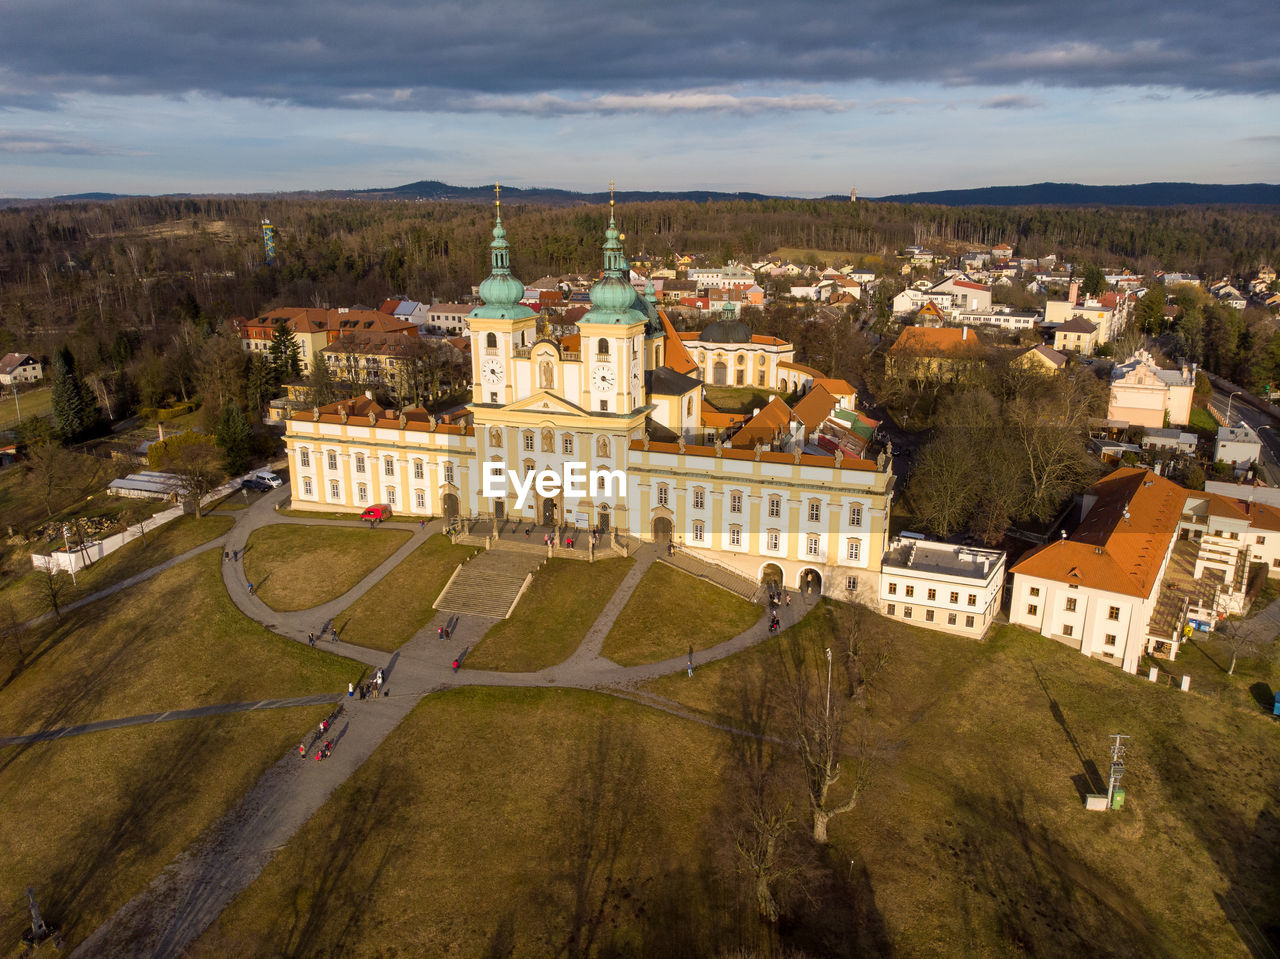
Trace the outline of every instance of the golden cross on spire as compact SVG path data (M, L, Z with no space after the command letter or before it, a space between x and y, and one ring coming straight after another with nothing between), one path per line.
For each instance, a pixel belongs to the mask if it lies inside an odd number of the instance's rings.
M495 182L495 207L500 207L500 184Z
M613 207L614 205L614 189L615 187L614 180L611 178L609 185L610 197L610 206Z

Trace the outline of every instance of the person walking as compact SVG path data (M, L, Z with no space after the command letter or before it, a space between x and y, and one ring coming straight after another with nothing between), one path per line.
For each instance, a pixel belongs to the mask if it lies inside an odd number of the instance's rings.
M305 742L299 744L298 750L300 757L305 759L306 753L306 748Z
M790 595L788 591L784 591L784 598L785 606L789 607L791 603Z
M452 669L455 674L459 670L459 660L455 658L452 663Z
M348 694L349 698L354 698L354 683L349 681L348 688Z
M693 648L690 644L688 655L688 676L693 677Z
M254 585L251 581L247 583L248 589L250 595L254 595L256 591Z
M316 637L314 631L308 633L308 640L309 646L314 647L316 644Z

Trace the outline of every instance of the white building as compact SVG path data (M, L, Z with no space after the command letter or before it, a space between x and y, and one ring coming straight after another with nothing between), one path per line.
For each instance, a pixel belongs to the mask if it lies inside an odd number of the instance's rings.
M17 384L25 384L37 382L43 378L43 372L41 363L29 354L21 353L8 353L0 361L0 385L9 386Z
M982 636L1000 609L1005 569L1004 552L948 544L909 537L897 537L890 542L881 564L880 589L880 610L886 616L929 628L974 637Z
M1225 426L1219 428L1215 446L1215 458L1217 462L1230 463L1239 470L1243 471L1256 462L1261 456L1261 441L1257 433L1242 420L1235 427Z
M1179 369L1161 369L1148 351L1139 350L1125 362L1116 366L1111 373L1110 396L1107 418L1149 428L1163 428L1166 422L1172 425L1186 426L1189 422L1195 379L1195 366L1183 366Z
M470 304L446 303L436 303L430 305L426 311L424 324L429 327L436 327L442 330L446 336L465 336L469 334L469 326L468 317L474 306Z

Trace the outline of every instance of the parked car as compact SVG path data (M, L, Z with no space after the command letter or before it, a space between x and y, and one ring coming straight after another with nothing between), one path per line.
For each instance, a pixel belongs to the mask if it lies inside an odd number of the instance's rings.
M363 520L381 521L390 518L392 514L392 508L387 504L376 504L366 508L362 513L361 518Z
M278 475L273 472L267 471L262 471L257 473L255 478L265 483L271 488L277 488L283 486L283 481Z
M264 492L269 491L272 487L266 482L253 477L245 478L241 483L241 489Z

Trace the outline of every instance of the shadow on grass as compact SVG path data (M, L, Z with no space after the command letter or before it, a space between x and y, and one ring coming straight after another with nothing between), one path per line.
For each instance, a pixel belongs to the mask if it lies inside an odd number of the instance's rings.
M1270 713L1273 711L1275 703L1275 694L1268 683L1259 681L1250 685L1250 692L1254 700L1264 712Z
M1033 662L1031 668L1038 684L1048 699L1051 714L1062 730L1078 761L1081 765L1083 772L1070 778L1083 804L1088 794L1094 794L1104 791L1105 785L1099 769L1094 760L1085 757L1075 736L1069 725L1059 704L1050 692L1047 685Z

